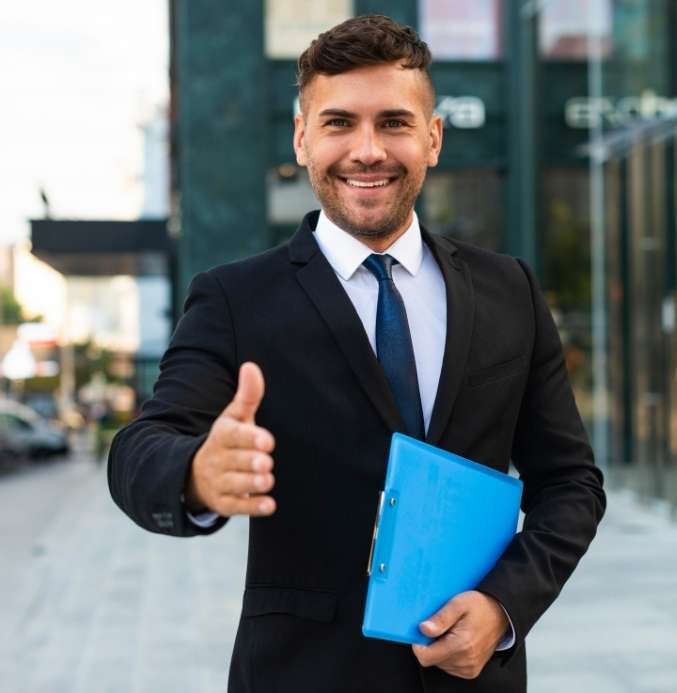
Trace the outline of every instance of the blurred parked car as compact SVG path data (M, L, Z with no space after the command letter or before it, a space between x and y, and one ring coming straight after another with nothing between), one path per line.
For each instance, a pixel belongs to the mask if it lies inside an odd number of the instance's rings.
M14 457L37 457L64 454L68 453L70 447L66 433L58 426L43 419L32 409L11 400L0 400L0 455Z
M62 424L66 429L75 430L82 428L85 424L84 416L74 404L64 407L63 405L60 407L52 394L39 393L24 396L23 403L37 412L42 418L57 424Z
M51 393L31 393L25 394L22 398L22 403L26 406L32 409L44 419L52 421L58 420L59 414L57 402Z

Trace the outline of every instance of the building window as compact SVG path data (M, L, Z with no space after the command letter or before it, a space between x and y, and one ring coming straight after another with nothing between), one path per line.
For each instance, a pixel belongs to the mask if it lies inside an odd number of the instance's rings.
M550 0L542 5L540 21L540 52L546 58L560 60L586 60L591 56L594 46L599 45L601 49L601 58L610 55L612 47L612 0Z
M418 3L419 11L419 24L421 37L427 42L435 60L494 60L500 57L502 50L502 12L503 0L422 0Z
M645 61L652 55L651 46L658 55L666 55L664 43L668 32L652 31L652 25L659 28L663 21L667 21L667 9L665 0L655 0L639 2L635 0L623 0L614 3L614 18L613 22L614 36L614 53L617 58L629 61Z
M542 174L543 234L542 239L542 268L544 292L556 322L562 342L565 360L579 410L584 421L590 425L594 418L592 388L591 266L590 249L590 181L588 168L583 167L546 167Z
M353 0L265 0L265 51L267 57L275 59L296 59L320 33L353 16Z
M267 176L267 205L268 221L271 226L297 225L305 214L309 211L320 207L319 203L315 197L309 182L306 169L298 167L293 163L284 163L269 170Z
M431 172L428 176L422 194L424 225L431 232L468 242L497 251L501 246L503 238L504 178L494 170L484 169L447 172Z

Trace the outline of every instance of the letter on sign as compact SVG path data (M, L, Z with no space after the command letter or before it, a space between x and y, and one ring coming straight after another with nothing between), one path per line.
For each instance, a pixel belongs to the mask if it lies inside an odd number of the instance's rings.
M482 100L476 97L470 96L462 96L458 97L444 96L439 101L435 110L443 119L445 127L453 127L461 129L467 129L480 128L485 124L486 118L485 106Z

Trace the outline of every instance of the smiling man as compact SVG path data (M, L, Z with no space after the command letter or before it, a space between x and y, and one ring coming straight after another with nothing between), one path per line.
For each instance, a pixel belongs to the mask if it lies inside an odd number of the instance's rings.
M407 60L361 65L359 47L354 58L359 63L351 71L334 74L318 73L311 62L315 46L301 58L299 79L302 113L296 116L294 144L299 164L308 168L310 181L327 217L342 230L363 241L372 249L381 252L396 240L411 226L414 204L421 190L428 167L436 165L442 141L442 123L440 117L433 114L433 88L428 74ZM338 59L350 60L349 47Z
M530 268L517 260L426 233L413 210L429 167L436 165L442 144L442 123L433 111L434 91L428 72L430 52L414 31L382 16L355 17L319 36L298 60L301 112L295 119L294 147L298 163L306 167L322 210L308 213L291 241L258 256L209 270L194 277L182 316L164 358L153 398L145 404L140 417L115 436L108 463L111 495L135 522L152 531L184 536L214 532L236 513L251 516L246 586L229 679L229 691L444 693L518 693L526 690L525 635L556 597L591 541L606 504L601 481L570 389L557 331ZM505 472L512 459L524 483L525 524L496 565L474 590L453 596L419 626L434 641L424 648L371 639L361 636L372 525L384 477L390 437L398 430Z

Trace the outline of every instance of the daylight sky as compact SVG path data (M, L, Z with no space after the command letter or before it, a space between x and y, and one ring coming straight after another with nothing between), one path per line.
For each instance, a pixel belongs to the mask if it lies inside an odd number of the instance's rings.
M142 142L139 127L157 108L168 103L168 35L167 0L116 0L112 2L93 2L89 0L25 0L4 3L0 23L0 246L29 237L27 219L44 213L38 190L43 185L48 194L54 217L135 219L140 210L143 193L139 177L142 172Z

